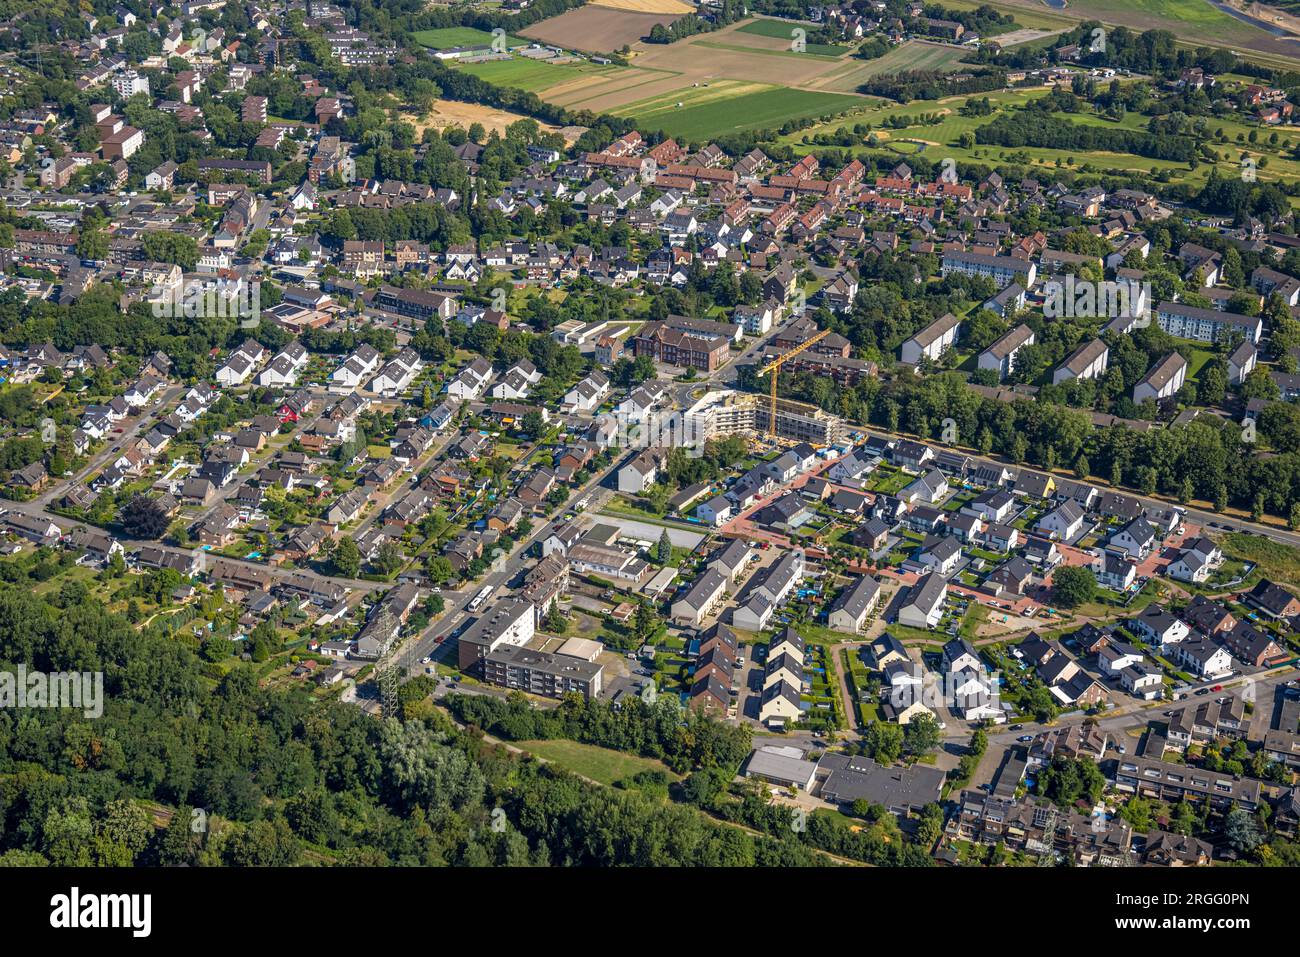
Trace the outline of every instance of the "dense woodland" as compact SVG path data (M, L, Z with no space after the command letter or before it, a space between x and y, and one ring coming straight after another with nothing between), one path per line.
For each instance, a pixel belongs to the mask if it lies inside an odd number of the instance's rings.
M652 786L605 789L485 743L472 726L462 732L427 702L427 678L404 685L405 719L380 721L351 706L320 700L300 689L260 688L251 665L228 659L229 670L202 660L195 639L136 627L89 599L84 585L66 580L44 596L34 595L29 580L0 585L0 667L24 661L31 670L104 672L104 717L93 721L72 710L0 709L0 864L108 865L281 865L312 863L384 865L798 865L818 862L807 844L792 835L761 837L712 821L690 804L670 802ZM570 702L549 717L564 734L623 742L628 750L659 751L673 766L692 774L716 771L729 780L747 750L747 732L697 718L686 724L662 708L614 716L606 706ZM459 714L496 725L479 707L453 704ZM194 807L207 813L208 831L191 830ZM521 702L499 703L508 713L537 714ZM497 807L504 811L505 828L491 826Z

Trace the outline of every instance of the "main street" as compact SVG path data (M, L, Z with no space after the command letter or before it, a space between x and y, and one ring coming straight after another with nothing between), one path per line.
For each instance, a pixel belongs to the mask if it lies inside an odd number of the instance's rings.
M614 474L623 460L619 457L608 467L591 478L568 496L563 506L556 510L557 520L542 520L527 538L515 544L508 554L495 556L490 570L480 579L457 592L443 592L447 604L443 615L414 640L414 646L401 649L397 656L401 661L404 656L418 660L433 655L448 637L462 627L473 616L468 607L474 596L485 587L491 588L494 596L498 589L514 580L524 570L529 550L549 536L554 526L563 522L563 516L586 496L583 512L596 512L613 492L602 484Z

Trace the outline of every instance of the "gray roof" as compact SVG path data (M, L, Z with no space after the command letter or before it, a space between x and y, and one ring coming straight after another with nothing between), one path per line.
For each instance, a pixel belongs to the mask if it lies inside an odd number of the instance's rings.
M804 757L804 753L793 747L765 746L754 750L749 759L746 769L747 774L760 776L778 782L795 783L807 788L818 766Z
M906 601L906 605L914 605L928 612L942 601L945 594L946 582L942 576L933 573L926 576L914 585Z
M676 600L685 603L696 609L701 609L707 606L719 590L726 586L726 577L715 568L710 567L691 584L685 594Z
M818 763L819 771L830 771L820 791L824 799L844 804L860 799L892 809L918 808L939 800L945 773L939 769L922 765L907 767L885 767L869 758L826 752Z
M1025 344L1033 335L1032 328L1022 323L1005 334L985 350L986 354L999 359L1004 358Z
M851 585L842 590L830 607L830 613L843 610L857 620L874 602L880 591L879 583L872 576L862 575Z
M1101 339L1094 339L1078 347L1062 364L1059 368L1065 369L1076 374L1087 368L1104 352L1109 348Z

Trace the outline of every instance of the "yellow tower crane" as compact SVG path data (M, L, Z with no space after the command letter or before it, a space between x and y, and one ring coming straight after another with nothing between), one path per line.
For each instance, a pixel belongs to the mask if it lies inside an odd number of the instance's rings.
M776 439L776 417L778 372L783 363L808 349L830 333L830 330L822 330L792 349L781 355L760 369L757 374L761 375L771 372L770 383L769 427L768 432L769 437Z

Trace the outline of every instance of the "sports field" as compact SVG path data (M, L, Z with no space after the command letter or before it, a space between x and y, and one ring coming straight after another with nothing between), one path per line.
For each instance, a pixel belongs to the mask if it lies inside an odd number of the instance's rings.
M460 68L496 85L540 93L559 84L587 75L611 74L619 71L619 67L598 65L586 62L553 63L516 57L509 60L495 60L479 63L464 64Z
M788 120L829 115L856 108L864 102L861 98L836 94L791 89L770 85L723 80L702 87L665 94L635 103L616 112L632 117L646 129L661 129L674 136L693 141L706 140L725 132L779 127Z
M467 46L476 46L489 45L494 38L491 33L470 27L453 27L414 32L412 36L420 45L437 50ZM507 45L511 47L525 45L529 42L516 36L507 36Z

